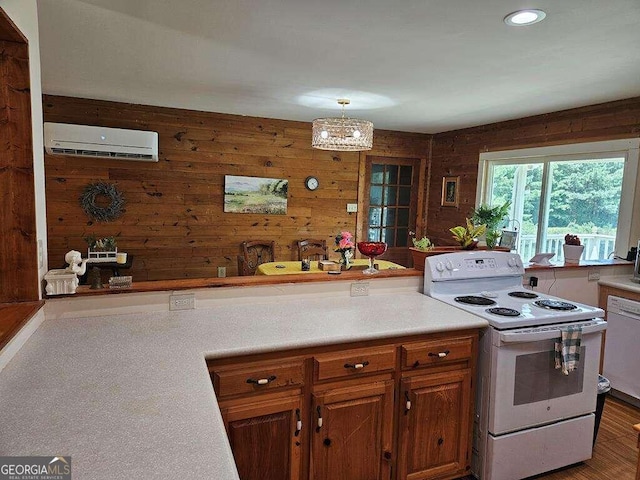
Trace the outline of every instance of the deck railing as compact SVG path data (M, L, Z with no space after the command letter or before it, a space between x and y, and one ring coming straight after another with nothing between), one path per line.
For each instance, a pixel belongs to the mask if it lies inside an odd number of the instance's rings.
M606 259L615 250L615 236L611 235L591 234L579 234L582 243L585 247L582 259L589 260ZM555 253L555 257L551 258L553 262L563 262L564 260L562 245L564 244L564 234L554 234L548 235L544 247L539 249L540 252L551 252ZM536 252L535 235L531 234L527 235L521 235L518 242L518 252L525 262L534 256Z

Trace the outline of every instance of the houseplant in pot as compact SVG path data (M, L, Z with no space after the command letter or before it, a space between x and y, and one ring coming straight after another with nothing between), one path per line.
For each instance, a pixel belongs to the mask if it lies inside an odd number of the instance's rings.
M450 229L454 239L459 243L462 248L470 250L476 248L478 242L478 238L486 232L486 225L475 225L472 220L466 217L466 226L457 226Z
M584 245L582 245L580 239L577 235L567 234L565 237L565 242L563 245L564 263L570 263L577 264L579 262L584 250Z
M424 268L425 258L433 252L435 247L428 237L424 236L420 239L415 238L415 232L410 231L409 233L411 236L413 247L409 247L413 262L413 268L417 269L422 271Z
M509 200L502 205L492 207L486 204L482 204L473 210L471 220L476 225L486 225L486 231L485 235L487 248L492 249L496 246L501 235L501 224L508 214L511 204Z

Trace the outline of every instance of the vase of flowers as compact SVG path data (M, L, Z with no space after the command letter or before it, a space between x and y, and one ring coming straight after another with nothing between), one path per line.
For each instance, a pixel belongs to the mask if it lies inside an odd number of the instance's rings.
M334 251L339 252L341 256L340 263L343 269L348 269L350 266L350 262L353 257L353 251L354 247L353 236L350 232L344 231L335 236L335 247Z

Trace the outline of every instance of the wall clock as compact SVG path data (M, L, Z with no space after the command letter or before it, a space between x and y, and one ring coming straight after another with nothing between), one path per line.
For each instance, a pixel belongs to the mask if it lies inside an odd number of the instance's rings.
M316 190L319 186L319 182L317 178L313 176L310 176L305 179L305 185L308 190L312 191Z

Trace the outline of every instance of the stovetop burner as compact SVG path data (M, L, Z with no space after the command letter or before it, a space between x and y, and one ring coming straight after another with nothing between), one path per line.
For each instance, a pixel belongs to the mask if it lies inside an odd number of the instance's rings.
M538 295L534 293L525 291L512 291L514 292L509 292L508 295L509 296L517 298L529 299L533 299L538 297Z
M548 299L536 301L535 300L534 304L540 307L551 310L555 310L566 311L573 310L578 308L577 306L570 303L558 300Z
M484 297L470 295L468 296L461 296L455 297L454 301L461 303L470 305L489 306L497 304L495 301L488 298Z
M514 309L502 307L493 307L495 308L490 308L486 310L486 312L497 315L502 316L513 317L520 316L520 312Z

